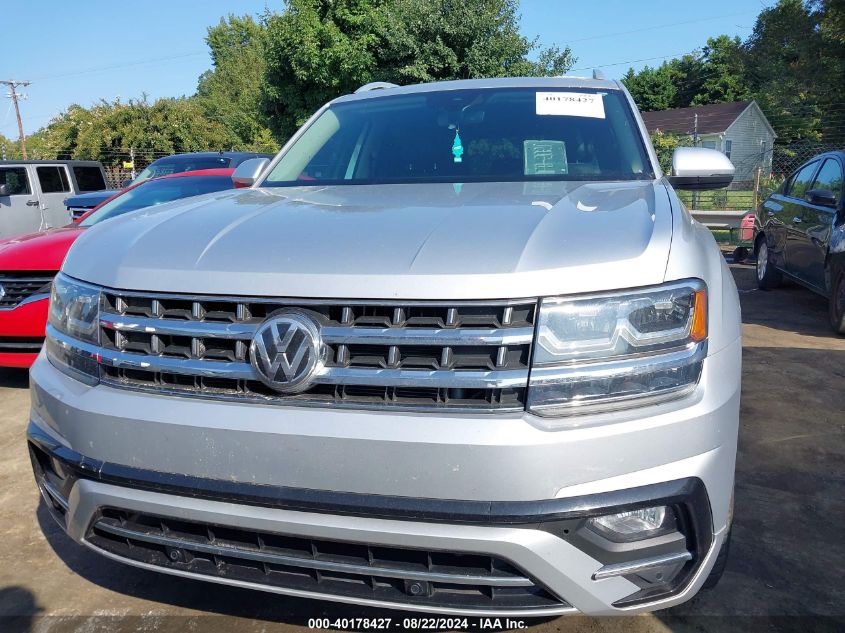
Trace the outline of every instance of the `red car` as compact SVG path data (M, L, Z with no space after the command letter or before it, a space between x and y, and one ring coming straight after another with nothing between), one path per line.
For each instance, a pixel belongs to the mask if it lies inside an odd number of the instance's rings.
M178 173L144 181L123 190L102 203L66 227L47 230L0 241L0 367L13 367L28 368L34 361L44 341L51 283L72 244L87 227L128 212L174 200L234 188L232 167Z

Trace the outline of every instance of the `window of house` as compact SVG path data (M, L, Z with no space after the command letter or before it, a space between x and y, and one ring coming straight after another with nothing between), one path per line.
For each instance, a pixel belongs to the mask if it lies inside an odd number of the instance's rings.
M724 145L724 153L726 157L730 159L731 157L732 145L732 141L730 140L725 140Z
M705 140L707 141L702 141L702 147L710 149L717 149L717 142L713 140Z
M42 193L70 192L71 190L66 170L63 166L42 166L36 168L39 183Z
M7 189L7 195L31 195L31 191L25 167L10 167L8 168L0 168L0 185L6 185Z

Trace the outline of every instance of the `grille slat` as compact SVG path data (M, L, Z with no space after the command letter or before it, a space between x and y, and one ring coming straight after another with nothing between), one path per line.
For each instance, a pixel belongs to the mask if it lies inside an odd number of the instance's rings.
M47 294L50 290L46 288L52 281L55 273L43 275L34 275L30 273L15 274L11 273L0 273L0 285L3 291L0 295L0 309L11 309L17 307L20 303L37 294Z
M439 303L260 299L107 292L101 314L102 340L108 353L103 355L104 381L119 387L143 389L161 385L184 394L279 403L376 407L451 408L491 412L523 409L537 300ZM266 318L284 307L308 311L320 325L320 337L328 352L325 366L315 374L313 386L306 392L293 395L276 393L264 386L250 363L248 350L254 334ZM197 377L197 386L187 385L186 377Z
M198 575L210 575L252 582L260 585L312 591L326 595L355 596L423 606L492 610L555 608L565 609L570 606L507 560L486 554L451 552L319 539L167 518L105 507L87 530L86 541L95 547L123 558ZM409 582L422 582L429 588L426 593L408 591Z
M0 337L0 353L37 353L41 348L44 342L44 337Z

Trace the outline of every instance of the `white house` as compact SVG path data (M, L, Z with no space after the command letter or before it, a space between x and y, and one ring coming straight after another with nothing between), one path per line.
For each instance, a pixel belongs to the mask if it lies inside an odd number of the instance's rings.
M761 168L761 174L768 175L771 171L773 145L776 135L763 112L754 100L641 113L648 132L671 132L698 138L698 145L719 150L729 157L736 167L736 173L732 187L742 187L754 181L757 168Z

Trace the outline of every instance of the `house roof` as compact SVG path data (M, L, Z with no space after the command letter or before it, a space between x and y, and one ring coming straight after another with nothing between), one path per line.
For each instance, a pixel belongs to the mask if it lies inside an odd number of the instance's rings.
M738 101L740 102L723 103L642 113L642 117L646 127L651 134L658 129L664 132L674 132L684 134L692 134L695 129L695 116L698 115L698 134L723 133L753 101Z

